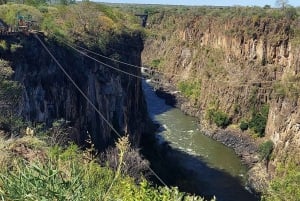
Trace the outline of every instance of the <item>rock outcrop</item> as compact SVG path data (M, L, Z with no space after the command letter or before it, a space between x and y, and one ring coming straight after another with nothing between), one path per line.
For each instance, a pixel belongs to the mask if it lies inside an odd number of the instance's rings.
M93 141L97 147L101 149L112 143L116 135L104 120L97 113L63 73L34 36L30 34L29 36L21 34L14 36L8 36L4 39L9 49L1 54L1 58L9 61L12 67L15 72L14 79L20 82L24 87L22 98L19 109L19 114L23 117L26 122L39 123L45 123L49 126L56 120L61 118L68 121L73 130L73 139L82 145L88 137L89 133L92 137ZM119 72L79 54L64 44L60 42L42 37L43 40L70 76L108 121L111 124L122 134L129 134L133 144L138 145L140 141L141 135L145 130L147 122L147 110L141 87L141 80L137 78ZM140 55L143 48L143 42L140 34L138 33L131 35L126 33L115 36L116 41L111 41L108 45L111 49L106 51L106 56L118 56L120 60L136 65L140 65L141 59ZM98 60L133 74L134 75L140 75L139 69L103 59L99 56ZM94 48L94 51L101 52L100 48ZM135 46L128 46L129 43ZM13 47L17 47L13 51Z

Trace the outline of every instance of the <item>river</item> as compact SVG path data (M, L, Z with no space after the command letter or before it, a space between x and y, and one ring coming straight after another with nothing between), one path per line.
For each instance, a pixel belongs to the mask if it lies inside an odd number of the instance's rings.
M204 135L199 130L196 118L185 115L183 112L176 108L166 105L164 100L156 96L156 95L153 89L145 80L143 83L143 88L146 99L149 114L154 121L161 125L156 137L161 144L168 142L169 144L176 153L180 153L177 158L180 166L187 174L185 175L193 175L188 178L193 180L188 185L191 192L205 196L207 198L211 198L214 194L218 201L254 201L259 199L246 190L246 183L247 169L233 150L214 140ZM185 186L187 185L185 181Z

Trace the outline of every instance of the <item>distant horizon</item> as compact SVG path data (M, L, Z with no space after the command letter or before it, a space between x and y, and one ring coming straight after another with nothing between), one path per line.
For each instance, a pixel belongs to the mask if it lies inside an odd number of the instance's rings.
M265 1L257 0L246 0L242 1L234 0L210 0L212 1L206 0L192 0L194 1L188 0L153 0L149 1L143 0L94 0L95 2L106 3L128 4L155 5L160 5L181 6L258 6L262 7L266 5L270 5L273 8L278 7L276 4L276 0L269 0ZM300 0L289 0L288 4L295 7L300 7Z

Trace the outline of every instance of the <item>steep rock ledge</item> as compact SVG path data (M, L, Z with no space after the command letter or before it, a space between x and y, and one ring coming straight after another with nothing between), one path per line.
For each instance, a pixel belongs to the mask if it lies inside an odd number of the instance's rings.
M15 79L24 85L24 89L21 103L19 109L19 114L23 117L25 121L35 123L41 123L45 122L48 126L55 120L62 118L70 122L70 125L73 129L73 138L79 143L84 143L87 137L88 133L90 133L94 142L98 148L103 149L117 137L110 128L65 76L34 36L17 35L16 36L4 38L9 49L1 55L1 58L9 61L15 72ZM123 74L91 60L81 55L64 45L56 41L42 37L51 51L81 89L102 113L105 118L122 134L129 134L133 144L138 145L140 141L141 135L145 130L147 121L147 113L146 106L141 87L141 81L137 78ZM111 49L107 49L106 56L118 56L120 60L136 65L140 65L140 54L143 48L142 38L139 33L131 35L125 33L115 36L117 39L107 44ZM135 75L140 75L139 69L105 60L98 58L98 59L115 67L131 73ZM12 52L12 46L19 47ZM101 49L93 49L101 53ZM131 46L127 46L130 42Z

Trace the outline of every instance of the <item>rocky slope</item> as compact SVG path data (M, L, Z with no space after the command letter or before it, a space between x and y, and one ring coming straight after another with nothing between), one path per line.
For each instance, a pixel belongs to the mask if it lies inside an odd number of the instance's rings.
M296 15L289 15L288 11L273 10L253 8L153 8L148 25L149 37L145 44L145 49L142 56L144 64L155 68L162 73L159 78L166 89L168 85L175 85L182 92L180 96L185 96L185 101L180 102L179 107L188 114L198 117L202 128L211 136L229 146L233 147L253 168L250 172L250 179L256 189L263 190L266 186L267 181L274 175L276 167L279 163L287 164L289 160L299 164L300 159L294 156L300 155L299 104L299 93L300 89L299 74L300 67L299 46L299 25ZM256 114L261 114L263 109L268 104L269 109L264 138L254 138L253 129L243 132L239 130L238 125L243 121L249 121ZM257 146L270 139L274 144L274 149L270 161L258 163ZM227 116L231 124L225 131L216 127L211 117L212 111Z
M116 136L111 129L77 90L58 67L38 41L32 34L28 35L20 34L12 36L3 36L2 41L5 41L7 49L1 51L0 58L8 61L15 72L14 79L20 82L24 87L18 112L26 122L39 123L45 123L49 126L56 120L62 118L66 120L72 128L72 138L79 143L83 144L90 133L97 148L103 148L110 144ZM141 87L141 83L139 79L118 72L77 53L69 47L55 40L40 36L50 50L76 83L110 123L122 134L130 134L133 144L138 145L141 137L141 133L145 131L147 119L147 112ZM143 47L141 35L137 33L132 35L123 33L118 35L114 35L115 39L110 41L107 45L115 50L107 50L106 56L118 56L122 60L136 65L140 65L140 55ZM118 68L136 75L140 74L138 69L115 63L105 61L105 62ZM136 45L133 47L126 47L128 42ZM127 53L131 53L125 55L122 51L123 48L127 48ZM94 51L102 52L100 49L94 48Z

